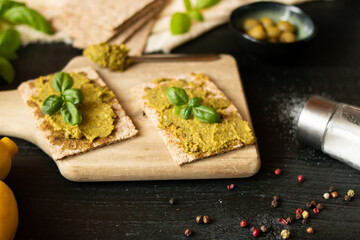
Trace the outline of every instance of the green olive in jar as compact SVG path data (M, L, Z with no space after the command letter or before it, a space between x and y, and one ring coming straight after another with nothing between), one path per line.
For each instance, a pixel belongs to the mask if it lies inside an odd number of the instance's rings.
M295 32L295 29L294 24L293 26L290 22L286 21L280 21L277 24L277 28L278 26L279 30L286 32Z
M251 29L257 25L260 25L260 22L256 19L252 18L248 18L248 20L247 18L243 24L243 29L246 33L247 32Z
M296 36L291 32L285 32L281 33L281 34L279 38L279 41L282 43L288 43L295 42L296 40Z
M265 28L265 29L269 38L278 38L281 32L276 26L268 26L266 27Z
M260 19L261 24L265 27L265 28L269 26L273 26L274 24L273 20L271 18L267 17L263 17L261 18Z
M261 25L258 25L254 27L247 32L248 35L258 40L263 40L267 38L267 35L264 29Z

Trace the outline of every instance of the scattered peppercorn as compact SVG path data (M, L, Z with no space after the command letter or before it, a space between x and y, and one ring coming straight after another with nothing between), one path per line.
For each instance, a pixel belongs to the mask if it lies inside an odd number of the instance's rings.
M264 225L263 224L260 228L260 230L264 233L268 232L269 230L269 228Z
M331 192L335 191L335 189L332 185L329 189L330 194Z
M172 205L176 204L175 203L175 199L174 198L170 198L169 203Z
M287 216L286 222L289 223L287 224L292 223L293 219L290 215L288 218Z
M298 176L298 181L301 182L305 181L304 180L304 177L301 175Z
M281 168L280 170L279 168L275 170L275 174L278 175L280 175L282 173Z
M232 190L234 188L234 184L229 184L231 185L227 185L227 189L230 190Z
M284 239L288 239L290 236L290 232L287 230L282 230L281 233L281 237Z
M243 228L247 226L247 222L244 220L243 220L240 222L240 226Z
M186 237L189 237L191 234L192 233L190 229L186 229L184 233Z
M316 206L317 209L322 210L323 210L324 206L320 203L319 202Z
M345 195L344 200L348 202L351 200L351 197L347 195Z
M316 207L317 204L316 203L313 199L310 203L312 207Z
M330 194L328 193L324 193L323 197L326 199L329 199L330 198Z
M202 216L200 215L196 217L196 222L198 223L202 223Z
M338 197L338 193L335 191L331 192L332 199L333 198L337 198Z
M297 213L295 217L297 220L303 219L302 218L302 214L298 213Z
M273 200L271 203L272 208L273 207L277 207L279 203L278 202L278 201Z
M317 208L314 208L313 211L316 215L317 214L321 211Z
M311 202L306 202L306 206L308 209L312 208L312 206Z
M278 219L278 220L281 224L285 225L289 224L288 223L285 219L281 218Z
M204 216L203 219L203 223L206 224L210 223L210 217L208 216Z
M349 189L347 193L348 196L352 198L353 196L354 198L355 194L354 190L350 189Z
M294 213L299 214L297 213L302 214L303 210L300 208L299 208L294 211L296 212Z
M303 226L304 225L308 224L309 220L307 217L306 219L303 219L302 221Z
M252 234L254 237L258 237L260 233L259 229L255 228Z
M304 219L305 219L309 217L309 212L305 210L304 212L303 210L302 217Z
M308 227L306 230L308 234L314 234L314 231L312 227Z
M280 200L279 196L275 196L277 195L273 196L273 200L275 201L279 201Z
M250 232L254 232L255 228L256 230L255 226L253 226L250 228Z

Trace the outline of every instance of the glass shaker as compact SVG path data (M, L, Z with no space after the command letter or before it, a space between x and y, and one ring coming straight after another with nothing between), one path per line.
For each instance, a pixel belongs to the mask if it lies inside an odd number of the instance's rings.
M312 96L306 103L299 118L298 125L297 136L299 140L321 150L331 156L360 171L360 108L346 104L330 101L318 96Z

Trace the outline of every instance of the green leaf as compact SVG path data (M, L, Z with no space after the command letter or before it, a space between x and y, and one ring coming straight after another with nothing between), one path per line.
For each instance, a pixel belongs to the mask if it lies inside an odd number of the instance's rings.
M199 97L195 97L191 99L190 100L188 105L192 107L197 107L201 105L201 98Z
M0 0L0 17L3 16L4 13L9 9L16 6L24 6L25 4L18 2L11 1L7 0Z
M49 34L51 33L51 27L48 21L40 14L36 11L25 6L16 6L7 10L4 14L4 18L5 18L9 21L16 24L26 24L30 26L39 31Z
M193 108L193 111L194 115L199 121L207 123L215 123L220 122L220 115L213 109L204 105L200 105L200 106Z
M78 109L76 107L72 102L66 102L61 108L61 115L62 115L65 122L70 124L73 125L77 125L81 123L82 121L82 116Z
M195 9L192 9L187 12L192 19L202 22L204 21L203 15L202 14L199 10Z
M7 48L0 46L0 57L3 57L10 60L14 60L18 58L18 54L17 56L16 52L8 50Z
M166 95L170 102L176 106L180 107L188 103L188 97L186 92L183 88L173 87L169 87L166 91Z
M170 24L171 32L174 35L183 34L189 31L191 26L191 21L189 15L185 13L177 12L172 15Z
M47 114L51 115L54 114L62 107L63 103L63 99L60 97L56 95L49 95L51 96L47 97L42 105L42 106L41 110L43 114Z
M175 106L173 110L173 113L178 116L180 115L181 108L177 106Z
M180 110L180 116L184 119L186 119L190 118L191 114L192 116L192 107L186 106Z
M67 89L64 93L64 97L66 101L72 102L73 104L77 104L81 102L83 99L83 95L80 89Z
M204 9L209 8L219 3L221 1L219 0L197 0L195 6L198 9Z
M15 74L15 72L10 62L6 59L2 57L0 57L0 76L4 78L8 83L11 83L13 81Z
M17 30L10 28L8 29L6 29L0 32L0 47L6 48L8 51L13 52L14 52L20 47L21 43L21 38L19 33Z
M58 72L53 76L52 83L53 88L57 91L62 94L66 91L65 90L69 89L73 86L74 82L73 78L67 73L63 72Z
M186 11L190 11L192 8L191 1L189 0L183 0Z

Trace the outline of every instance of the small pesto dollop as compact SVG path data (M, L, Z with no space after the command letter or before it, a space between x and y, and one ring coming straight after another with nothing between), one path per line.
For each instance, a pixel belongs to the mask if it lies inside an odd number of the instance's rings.
M104 67L109 68L116 71L123 71L127 68L132 64L132 59L128 55L129 49L123 44L119 44L111 45L107 43L101 43L96 45L92 45L88 47L83 51L83 55L87 57L92 61Z
M229 113L225 109L230 106L230 102L224 97L215 96L212 92L204 90L203 85L206 80L202 81L195 81L195 82L183 80L161 79L157 79L152 82L158 85L153 88L148 88L145 90L147 94L144 96L147 105L155 109L160 115L159 127L170 132L180 139L180 144L186 152L200 155L210 153L215 153L224 150L229 149L240 141L246 144L254 144L256 141L251 129L246 121L242 120L240 116L234 112ZM201 122L192 116L187 121L174 113L174 105L170 102L166 96L166 89L169 87L175 87L184 88L190 98L197 97L202 98L201 103L214 109L223 117L220 123L205 123Z
M96 86L82 73L70 73L74 80L74 88L80 88L84 96L83 102L77 104L77 106L82 115L82 123L78 125L72 125L65 122L64 121L60 111L52 115L45 115L45 117L49 122L55 131L61 132L67 138L78 139L85 138L92 142L94 139L99 137L104 138L111 134L114 128L114 122L116 115L108 102L115 97L114 93L106 87ZM40 89L38 95L30 99L37 104L41 108L43 102L49 95L58 94L52 87L51 83L53 75L50 75L45 77L41 77L36 80L35 85Z

